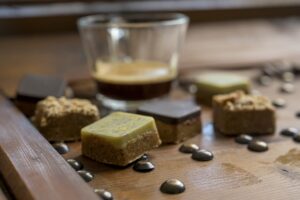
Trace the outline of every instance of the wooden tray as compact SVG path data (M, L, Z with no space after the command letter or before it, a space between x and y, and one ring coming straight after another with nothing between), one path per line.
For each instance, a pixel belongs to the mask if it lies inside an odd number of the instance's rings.
M300 144L295 142L290 138L281 136L277 133L284 127L293 127L300 128L299 119L295 118L295 113L299 107L299 101L300 81L294 83L298 86L294 94L283 94L279 92L279 82L275 82L271 87L256 87L261 93L266 94L272 99L283 97L287 102L287 108L278 109L277 116L278 131L274 136L259 137L269 143L269 151L262 153L249 152L246 146L234 143L234 138L223 136L213 132L211 124L211 110L205 107L202 114L204 126L203 133L187 141L196 144L213 152L216 157L210 162L197 162L191 159L189 155L178 152L179 145L167 145L149 152L150 157L156 168L153 172L145 173L134 172L131 165L126 168L118 168L98 163L81 156L81 147L79 142L68 144L72 150L62 157L67 158L74 158L79 160L84 164L84 168L95 175L95 179L86 184L51 147L28 122L9 102L0 96L0 169L12 193L19 199L97 199L90 188L103 188L112 192L116 200L126 200L185 199L228 199L232 200L249 199L296 199L300 199ZM170 178L178 178L186 184L186 190L183 194L173 195L162 194L159 190L161 183Z

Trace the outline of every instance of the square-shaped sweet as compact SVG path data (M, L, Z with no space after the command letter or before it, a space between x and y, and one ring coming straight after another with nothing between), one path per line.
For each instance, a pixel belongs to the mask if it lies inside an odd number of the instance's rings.
M140 115L121 112L115 112L101 119L96 122L85 127L81 130L82 144L82 154L90 158L99 162L109 164L121 166L125 166L137 159L147 151L159 146L161 142L157 130L154 119L150 117Z
M49 96L60 97L64 96L66 88L66 84L67 85L65 80L59 77L52 76L36 75L25 75L21 80L17 89L16 98L16 104L21 111L28 116L32 116L34 113L35 107L37 102Z
M216 73L205 73L200 75L195 79L195 83L197 87L197 89L196 98L198 102L207 105L211 105L213 96L219 94L224 94L240 90L244 91L245 93L249 93L250 89L250 82L248 78L241 76L236 74L215 72Z
M216 95L213 99L213 117L215 130L225 135L249 134L254 135L271 134L275 132L276 123L275 114L275 110L272 104L269 99L263 96L257 96L247 95L241 91L237 92L223 95Z
M81 137L80 133L82 128L87 125L92 123L99 119L99 112L97 107L87 100L77 99L67 99L63 97L59 98L52 97L48 97L44 100L38 102L34 117L33 118L33 122L46 139L50 141L68 141L79 140Z
M156 123L160 137L163 143L179 143L200 133L202 128L201 117L200 119L201 110L199 106L195 105L192 101L186 100L159 100L143 105L138 109L138 113L151 116L155 118Z

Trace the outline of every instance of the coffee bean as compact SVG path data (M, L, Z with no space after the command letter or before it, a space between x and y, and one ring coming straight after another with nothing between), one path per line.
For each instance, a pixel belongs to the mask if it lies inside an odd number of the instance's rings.
M299 130L295 128L291 127L292 128L286 128L281 130L280 134L286 136L292 137L297 134L299 134Z
M85 170L80 170L76 172L78 172L78 173L86 182L90 182L94 177L95 176L91 173Z
M286 93L293 93L295 89L295 86L293 84L289 83L285 83L281 85L280 90L281 92Z
M177 194L181 193L185 191L185 185L180 181L176 179L170 179L166 181L160 186L160 191L167 194Z
M256 140L252 140L248 145L248 149L252 151L259 152L263 152L268 150L268 146L267 143L266 143L262 141Z
M260 85L265 86L269 86L272 82L272 78L271 77L266 75L261 75L263 76L259 76L257 80Z
M69 152L69 148L65 143L61 142L57 142L53 144L52 143L53 148L60 154L65 154Z
M144 154L136 161L143 160L148 160L149 158L150 157L146 154Z
M196 160L197 161L208 161L212 160L214 156L213 155L211 152L204 149L199 149L201 150L194 151L192 154L192 159Z
M294 73L293 73L289 71L285 71L287 72L283 72L281 76L281 79L285 82L292 82L295 80L295 76Z
M293 136L293 140L296 142L300 143L300 134L297 134Z
M133 169L138 172L149 172L155 169L154 165L150 162L145 160L139 160L141 161L137 161L133 166Z
M296 112L295 116L298 118L300 118L300 111Z
M235 138L235 142L241 144L249 144L253 139L253 137L249 135L243 134L241 135L240 135Z
M273 106L275 106L277 108L284 108L286 105L286 101L285 100L281 98L278 98L272 101Z
M68 159L67 161L72 168L77 171L83 169L83 164L78 161L77 161L73 159Z
M112 194L108 191L103 189L94 189L94 191L101 199L102 200L112 200L114 199Z
M182 144L179 149L180 152L185 153L192 153L197 150L199 149L198 145L194 144Z

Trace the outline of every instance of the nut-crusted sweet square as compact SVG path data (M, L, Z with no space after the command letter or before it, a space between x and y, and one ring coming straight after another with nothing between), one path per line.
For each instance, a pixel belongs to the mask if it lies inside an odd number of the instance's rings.
M223 95L214 96L213 101L213 112L214 126L217 131L226 135L247 134L258 135L267 134L271 134L275 132L276 123L275 114L275 110L271 103L269 99L263 96L257 96L247 95L241 91L237 92Z
M99 112L97 107L87 100L77 99L67 99L63 97L59 98L52 97L48 97L40 102L38 102L34 117L33 122L46 139L50 141L71 141L80 139L80 130L85 126L94 122L99 119Z
M140 115L121 112L115 112L106 117L103 118L94 123L83 128L81 132L82 142L82 154L90 158L99 162L114 165L125 166L134 161L147 151L159 146L161 142L157 130L154 120L154 118Z

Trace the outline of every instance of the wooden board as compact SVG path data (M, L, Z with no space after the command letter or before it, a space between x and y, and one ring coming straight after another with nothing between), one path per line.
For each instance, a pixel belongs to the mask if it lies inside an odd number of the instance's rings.
M122 169L116 168L98 163L82 156L80 150L80 143L69 143L72 151L64 156L66 158L74 158L83 162L86 169L95 174L95 179L89 183L92 188L104 188L112 192L117 200L138 199L148 200L159 199L200 199L211 199L235 200L269 199L278 200L283 199L296 200L300 199L300 143L296 143L290 138L280 136L278 132L284 127L293 127L300 128L299 121L295 116L295 112L300 108L299 103L300 81L297 82L298 88L294 94L281 94L279 91L279 82L275 82L272 87L261 87L255 86L258 90L267 95L272 99L281 97L287 100L287 108L277 110L277 133L273 136L257 137L268 142L270 150L263 153L256 153L248 151L245 145L235 144L233 137L225 137L212 131L211 123L211 109L205 108L203 112L203 121L205 125L202 134L187 141L187 143L195 143L213 152L215 156L214 160L207 162L198 162L191 159L189 155L178 152L179 145L167 145L149 152L150 158L156 167L155 170L149 173L140 173L133 171L132 166ZM170 178L176 178L182 180L185 184L187 189L184 193L177 195L168 195L164 194L159 191L160 184ZM291 162L287 164L281 156L294 149L296 155L288 154ZM241 73L250 76L254 75L256 71L242 71Z
M6 183L16 198L22 200L42 199L57 200L76 199L80 200L85 199L97 200L98 198L91 188L86 185L84 181L38 132L20 112L7 100L0 94L0 111L1 115L0 120L0 170L2 173Z

